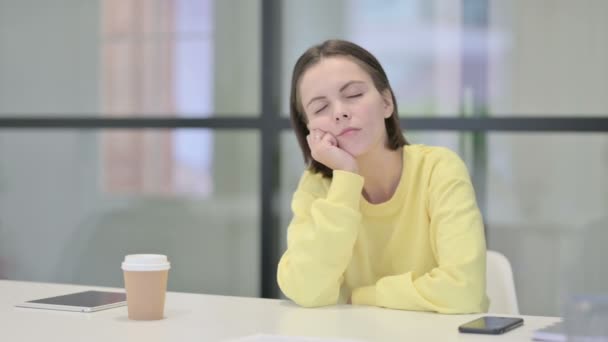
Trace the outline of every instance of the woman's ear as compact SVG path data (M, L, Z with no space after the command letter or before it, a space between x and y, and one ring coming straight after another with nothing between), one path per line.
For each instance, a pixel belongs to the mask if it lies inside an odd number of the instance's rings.
M391 90L388 88L381 92L383 103L383 109L384 107L383 115L385 119L390 117L393 113L394 109L394 107Z

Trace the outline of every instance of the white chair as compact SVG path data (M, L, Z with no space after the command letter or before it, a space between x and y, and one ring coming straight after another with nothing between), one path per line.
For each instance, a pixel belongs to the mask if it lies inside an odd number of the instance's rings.
M486 289L490 302L488 313L507 314L519 315L519 311L512 270L509 260L501 253L494 251L488 250L486 264Z

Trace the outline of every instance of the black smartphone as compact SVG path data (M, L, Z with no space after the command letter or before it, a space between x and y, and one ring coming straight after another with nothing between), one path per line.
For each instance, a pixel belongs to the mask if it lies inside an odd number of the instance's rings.
M521 318L504 317L490 316L484 316L459 326L459 331L463 333L492 334L502 334L508 331L523 325L523 319Z

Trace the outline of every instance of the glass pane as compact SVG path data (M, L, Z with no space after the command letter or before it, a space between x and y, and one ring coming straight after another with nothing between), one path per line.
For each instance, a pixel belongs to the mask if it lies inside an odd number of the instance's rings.
M301 151L294 132L291 130L280 133L280 165L279 202L280 219L279 222L281 234L279 238L281 252L286 249L287 235L286 236L287 227L292 218L291 205L291 198L297 187L300 178L305 169L305 165Z
M330 38L336 38L350 40L364 47L377 57L387 74L393 88L402 116L454 116L458 114L461 106L461 52L460 48L461 22L461 2L416 0L410 1L384 1L381 7L373 0L349 0L328 2L321 0L303 2L295 0L284 1L284 40L283 91L283 113L287 116L291 71L298 57L309 47Z
M583 7L568 1L541 0L537 1L516 0L512 1L460 1L440 0L386 1L380 6L373 0L314 1L287 0L284 6L284 17L283 113L288 113L288 94L292 68L298 56L308 47L331 37L351 40L370 50L384 66L395 92L401 115L432 116L532 116L608 116L608 40L603 38L608 26L605 16L608 11L608 1L586 1Z
M100 56L99 41L100 13L97 1L35 1L1 0L0 6L0 50L2 55L0 59L0 116L38 115L77 115L98 113L100 104L100 86L98 73Z
M556 316L562 314L563 300L572 294L605 292L608 287L608 273L603 263L607 256L604 243L608 240L608 218L606 210L608 206L608 136L600 134L520 134L492 133L488 138L487 176L488 182L488 198L486 219L488 232L488 248L502 252L510 259L513 269L521 314Z
M608 116L608 40L604 38L608 29L608 23L605 19L608 12L608 1L584 1L578 4L568 1L541 0L537 1L516 0L518 1L490 1L488 34L496 36L495 48L490 49L488 84L491 97L489 104L490 113L495 116L514 115L522 116L539 115L572 116Z
M260 1L236 0L227 1L207 0L158 0L154 1L126 0L81 1L71 0L60 2L26 2L15 0L2 0L0 4L0 31L12 33L0 36L0 50L4 51L0 64L0 116L177 116L196 117L223 116L258 116L260 111Z
M95 132L26 130L0 132L0 278L20 280L114 286L122 286L121 260L125 254L149 252L167 254L172 262L169 284L169 290L249 296L259 295L259 136L256 132L213 132L202 130L118 130Z

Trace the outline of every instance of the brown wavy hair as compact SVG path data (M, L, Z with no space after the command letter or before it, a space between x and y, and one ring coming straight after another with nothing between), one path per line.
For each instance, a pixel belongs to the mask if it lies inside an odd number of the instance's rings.
M306 138L309 133L306 122L306 116L302 106L298 86L301 77L309 68L318 63L324 58L328 57L343 56L349 58L365 70L370 76L377 90L381 93L388 89L391 95L393 106L393 112L390 117L385 119L385 125L388 138L388 147L393 150L409 144L401 131L396 100L386 74L378 60L369 52L360 46L348 41L340 40L328 40L320 44L312 46L301 55L294 66L292 77L290 99L290 114L291 122L306 163L311 171L315 173L320 172L325 177L332 178L332 169L313 159Z

